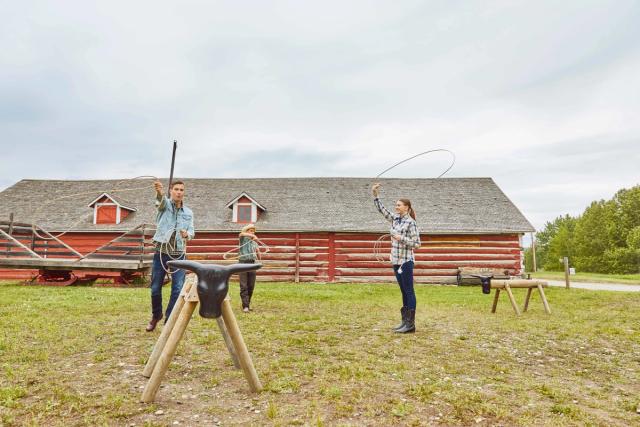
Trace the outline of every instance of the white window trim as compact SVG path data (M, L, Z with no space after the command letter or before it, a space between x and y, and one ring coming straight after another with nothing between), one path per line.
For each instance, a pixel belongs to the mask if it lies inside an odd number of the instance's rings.
M257 221L257 207L255 203L251 203L245 202L241 203L235 202L232 207L233 211L232 216L234 224L235 223L239 223L238 211L238 207L241 206L245 207L250 205L251 209L251 218L250 222L252 223L256 223Z

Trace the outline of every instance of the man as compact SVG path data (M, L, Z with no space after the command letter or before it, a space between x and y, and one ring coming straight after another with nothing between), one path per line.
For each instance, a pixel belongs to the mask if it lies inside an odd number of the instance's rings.
M183 181L176 181L171 184L170 194L171 198L165 197L162 184L158 181L154 181L154 186L156 193L156 199L155 204L157 208L156 223L157 228L153 238L156 249L153 260L151 283L152 318L145 330L149 332L154 330L157 324L162 318L162 287L166 273L170 272L172 281L170 298L165 315L165 323L168 318L181 291L185 278L185 271L180 269L170 271L166 263L173 259L185 259L186 247L186 242L194 237L193 212L183 204L185 187Z

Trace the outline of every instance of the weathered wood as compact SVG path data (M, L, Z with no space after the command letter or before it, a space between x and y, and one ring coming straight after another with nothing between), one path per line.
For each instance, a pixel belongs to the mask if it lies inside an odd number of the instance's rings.
M249 353L234 315L231 306L229 299L224 299L222 307L222 314L226 326L238 356L240 364L252 392L258 392L262 390L262 385L258 377Z
M545 311L547 314L551 314L550 306L549 305L543 288L545 287L541 284L538 284L537 287L538 290L542 300Z
M154 400L162 380L165 375L169 365L175 354L178 345L186 329L196 307L198 302L189 301L184 303L175 325L172 329L160 356L158 358L150 378L146 385L141 398L142 402L149 403Z
M491 312L494 313L496 312L498 301L499 301L500 289L496 289L494 294L494 298Z
M28 247L12 237L12 236L8 234L2 230L0 230L0 235L4 236L9 242L14 242L17 246L21 247L27 251L30 255L34 257L41 258L37 253L33 251Z
M504 288L508 284L512 288L524 288L535 287L539 285L546 287L548 286L547 282L539 280L515 279L510 280L492 280L491 285L492 289L500 288Z
M527 292L524 305L523 312L526 312L528 308L529 303L533 288L529 287L527 290Z
M137 271L150 268L152 262L147 260L143 261L113 260L81 260L66 258L42 258L11 259L6 259L0 258L0 268L25 269L47 269L66 270L70 271L75 270L108 270L113 271L130 270Z
M520 312L512 292L510 286L507 284L504 289L505 289L507 293L513 309L515 313L519 316Z
M296 233L295 238L296 242L295 251L295 283L299 283L300 281L300 250L299 237L299 233Z
M179 297L177 300L171 313L165 324L148 360L143 371L143 376L149 378L152 374L159 358L163 351L170 335L175 325L185 303L185 297L189 292L195 283L195 275L189 275L185 281Z
M563 257L565 280L566 289L570 289L570 283L569 258L567 257Z
M232 340L225 325L224 320L222 316L216 318L216 322L223 337L224 342L233 362L234 367L237 369L241 369L241 367L238 356L236 351Z

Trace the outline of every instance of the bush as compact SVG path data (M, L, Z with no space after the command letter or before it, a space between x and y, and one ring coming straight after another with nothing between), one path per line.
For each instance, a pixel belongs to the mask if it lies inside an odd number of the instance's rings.
M621 274L634 274L640 272L640 250L632 248L616 248L614 249L605 251L604 256L604 260L605 268L608 273Z

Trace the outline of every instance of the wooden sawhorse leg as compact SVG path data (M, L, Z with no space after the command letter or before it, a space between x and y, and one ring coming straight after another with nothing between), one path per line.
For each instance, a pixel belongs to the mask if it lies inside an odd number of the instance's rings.
M224 299L222 307L222 316L232 342L238 356L240 365L248 382L252 392L258 392L262 390L262 385L259 379L251 358L232 310L231 304L229 299Z
M143 392L141 400L146 403L154 401L156 394L174 356L178 345L199 302L195 284L190 284L181 295L153 350L152 355L146 365L143 374L150 371L150 377ZM230 301L227 297L223 302L222 309L222 319L218 319L218 325L236 367L241 367L249 384L252 393L262 391L262 385L258 377L232 310Z
M498 301L499 301L500 289L498 288L499 289L495 289L495 294L491 312L494 313L496 312Z
M505 284L505 289L507 293L512 306L516 314L516 315L520 315L520 312L510 287L508 284Z
M540 284L538 284L537 287L543 303L545 311L547 314L551 314L551 311L543 289L543 286Z
M524 306L523 308L523 312L526 312L528 308L529 303L533 288L529 287L527 290L527 294L525 300Z
M153 401L167 370L169 365L175 354L178 345L186 329L199 300L194 301L188 300L191 293L186 296L187 301L185 302L173 328L170 333L165 345L161 352L154 367L150 378L144 390L141 398L142 402L149 403Z
M175 325L185 303L185 297L189 292L192 286L195 286L194 281L195 276L189 275L178 298L170 315L166 322L147 362L143 371L143 376L150 378L158 360Z
M228 330L225 324L223 317L222 316L215 319L223 337L226 346L229 352L233 362L233 364L236 369L240 369L241 367L238 356L236 351L232 340L228 332Z

